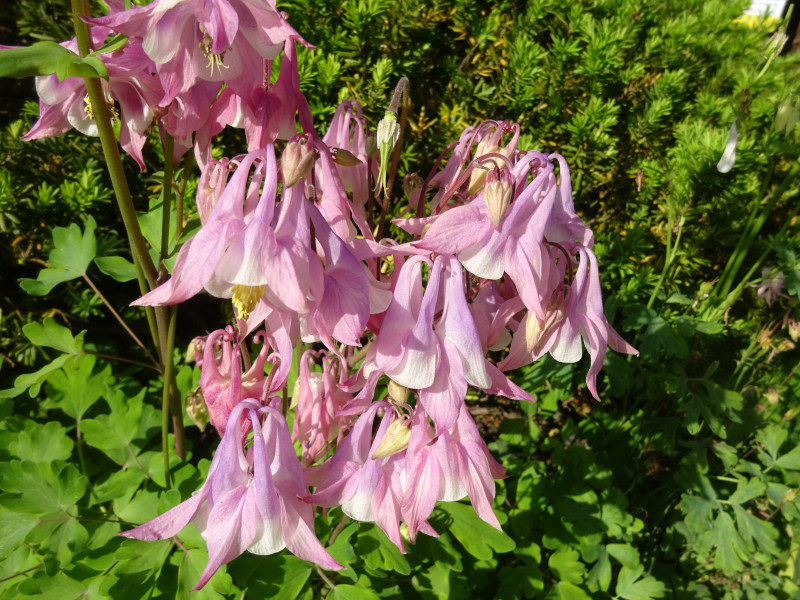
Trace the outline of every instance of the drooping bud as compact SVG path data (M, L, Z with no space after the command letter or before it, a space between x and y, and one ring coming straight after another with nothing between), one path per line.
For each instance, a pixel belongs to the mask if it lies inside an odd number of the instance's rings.
M393 420L386 432L372 455L372 459L378 459L393 455L406 449L408 446L411 430L410 428L411 420L406 416Z
M787 137L792 133L800 117L800 96L796 95L792 98L781 102L778 108L774 124L775 130Z
M390 110L387 110L383 119L378 123L377 132L377 143L380 163L379 168L379 173L377 179L376 191L380 190L385 194L390 159L401 132L396 113Z
M499 226L510 205L513 189L513 182L510 172L504 168L499 169L495 168L490 171L486 178L483 195L490 217L495 228Z
M202 433L209 422L209 411L201 392L198 389L196 392L187 396L185 400L185 409L189 417Z
M490 135L482 139L477 145L475 153L475 161L488 154L500 153L500 148L495 140L495 136ZM480 191L485 181L488 170L477 165L470 174L470 179L468 191L468 195L472 195Z
M390 379L387 388L389 396L392 402L399 405L407 402L409 390L403 386Z
M792 341L796 342L800 341L800 321L789 319L788 322L788 332L790 337Z
M231 164L230 160L226 158L209 162L204 168L201 174L197 189L196 198L196 202L198 213L204 225L212 209L217 202L225 188L227 183L227 177L231 170Z
M543 345L553 331L564 318L566 313L562 306L556 304L549 307L546 313L545 320L541 320L533 313L529 312L525 323L526 345L528 352L539 353Z
M363 163L362 161L348 150L341 148L331 148L332 157L335 163L342 166L349 167L356 166Z
M299 141L292 141L286 147L281 158L281 163L284 187L291 187L303 179L310 169L313 164L314 154L313 150L306 144L304 140Z

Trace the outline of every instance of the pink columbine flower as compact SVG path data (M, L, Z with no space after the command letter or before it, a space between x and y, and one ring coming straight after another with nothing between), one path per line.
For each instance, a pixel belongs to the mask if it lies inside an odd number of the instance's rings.
M339 410L352 400L352 395L344 390L343 385L348 376L347 362L343 358L324 351L320 353L322 372L310 370L310 366L313 362L314 351L308 350L301 357L299 373L295 389L296 408L292 437L301 444L301 461L304 466L309 466L324 456L334 442L342 438L354 419L349 416L340 415Z
M768 267L765 267L762 271L762 280L757 290L757 296L763 299L769 307L779 297L783 287L785 276L780 270L776 272Z
M512 398L532 400L531 396L513 384L485 358L480 336L471 315L464 293L464 280L461 266L455 258L439 256L431 266L429 279L423 295L422 284L422 257L412 257L403 264L394 292L394 297L382 322L381 327L361 370L367 382L354 403L371 398L380 375L385 374L399 385L418 391L421 404L437 426L437 431L448 429L454 425L464 401L468 385Z
M162 92L158 80L151 73L155 68L145 54L141 46L130 40L125 47L102 57L109 74L108 81L100 80L112 117L120 123L120 145L139 165L140 169L144 170L142 150L155 115L152 108ZM36 77L36 87L40 100L40 118L23 138L25 141L61 135L72 128L91 136L98 136L97 126L89 102L87 90L81 78L71 77L60 82L55 75ZM96 26L92 31L94 45L99 46L110 30ZM73 52L77 52L77 44L74 39L62 45Z
M297 556L328 569L343 569L324 549L314 534L312 508L299 499L308 493L303 471L294 451L285 419L279 412L252 399L246 399L237 405L230 415L225 434L212 460L206 482L192 497L156 518L122 534L126 537L149 541L169 538L177 534L191 521L207 541L209 560L194 590L201 589L221 566L246 551L262 555L273 554L285 548ZM252 431L252 439L245 444L240 423L248 421L247 432Z
M405 407L398 408L383 402L375 402L361 415L348 436L341 443L330 461L312 470L311 477L317 484L316 492L305 500L324 506L341 505L345 514L358 521L374 521L401 550L405 552L399 527L401 521L408 525L409 537L413 541L419 531L431 535L437 535L427 520L438 501L457 501L468 495L479 516L494 527L501 528L490 506L494 497L494 479L504 477L505 471L490 455L465 407L461 411L452 428L439 432L430 427L426 412L418 406L411 416L404 414ZM383 413L380 425L373 437L373 420L382 409Z
M201 373L200 386L209 414L209 420L223 436L232 410L245 398L267 398L278 392L286 383L290 369L293 343L284 330L267 320L272 326L254 336L255 343L262 342L262 348L252 363L243 365L241 333L230 326L211 333L202 342L202 352L196 352ZM265 365L271 364L269 375L265 375Z
M595 399L599 400L596 385L596 376L600 372L608 346L617 352L638 355L638 351L622 339L610 325L604 315L597 260L593 252L589 249L578 246L577 254L580 258L574 278L567 286L560 285L554 289L545 308L544 318L540 318L533 311L527 314L525 324L517 329L508 356L497 365L502 370L514 369L534 361L549 352L554 359L564 363L574 363L581 359L584 345L589 352L591 362L586 378L587 387Z
M261 77L253 79L253 73L262 73L262 59L271 60L277 56L287 39L300 37L273 4L262 0L157 0L149 5L119 12L103 17L86 20L132 37L142 38L144 50L156 65L165 93L158 104L166 106L179 95L185 93L199 80L225 82L242 95L249 95L247 91L261 85Z
M309 300L322 297L323 276L322 266L310 246L310 233L305 200L296 186L284 191L284 200L276 211L277 168L273 145L268 145L266 150L251 152L241 159L235 172L209 213L205 223L198 233L181 248L171 278L161 286L145 295L134 304L148 305L173 304L192 297L204 288L217 297L233 297L241 318L246 318L263 294L273 307L306 312ZM255 159L259 160L248 183Z

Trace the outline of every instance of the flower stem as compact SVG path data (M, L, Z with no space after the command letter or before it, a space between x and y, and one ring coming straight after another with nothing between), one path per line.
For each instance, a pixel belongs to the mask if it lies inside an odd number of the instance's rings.
M165 140L163 148L164 156L164 169L162 193L162 220L160 261L159 268L164 269L164 261L169 255L170 222L172 203L172 190L174 166L173 162L174 140L170 134L166 133L164 135Z
M723 299L727 296L732 286L736 276L749 250L772 211L784 195L788 191L800 172L800 164L796 161L785 177L755 220L748 222L749 228L745 230L736 249L730 259L723 272L721 283L717 296Z
M110 303L86 274L84 274L83 278L90 287L101 300L111 313L133 340L145 353L158 370L160 366L158 362L152 355L144 344L129 327Z
M381 208L381 214L375 237L378 241L381 239L390 202L392 188L402 147L402 141L410 110L410 99L408 94L409 84L408 78L402 77L399 81L394 92L393 97L388 110L396 113L402 99L401 111L399 121L400 133L395 145L392 155L385 193Z

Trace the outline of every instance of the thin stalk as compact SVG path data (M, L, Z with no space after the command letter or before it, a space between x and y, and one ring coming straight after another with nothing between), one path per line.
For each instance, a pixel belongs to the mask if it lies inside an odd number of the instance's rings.
M680 238L683 223L681 221L674 245L672 243L672 234L674 218L672 205L670 203L668 217L668 226L666 244L666 253L664 266L655 287L647 304L647 309L651 308L662 286L672 262L677 254L677 249Z
M410 110L410 99L408 93L409 81L406 77L402 77L397 84L393 97L388 110L396 112L398 105L402 102L399 122L400 132L392 154L385 195L382 203L380 220L376 232L375 239L379 240L381 239L390 202L392 189L402 147L402 141Z
M745 243L748 233L752 227L754 222L758 215L760 203L759 201L754 201L746 223L738 240L735 248L724 268L719 283L718 289L722 289L725 285L730 286L729 280L733 278L734 274L732 270L734 262L736 262L738 256L746 251ZM765 178L762 183L761 189L757 197L763 199L766 195L768 186L774 171L774 163L770 163L768 175Z
M181 173L180 183L177 187L176 196L176 242L179 240L182 234L184 214L184 204L185 192L188 181L188 174L194 163L194 152L187 152L185 155Z
M101 300L114 317L120 324L138 346L144 351L147 356L156 367L158 370L159 366L158 361L152 355L143 342L136 335L125 322L114 308L96 286L92 280L84 273L83 278L93 291Z
M99 78L84 78L85 83L102 147L105 161L128 238L134 263L137 267L137 275L141 270L140 285L141 290L141 276L146 280L148 290L155 288L158 282L158 274L147 250L146 243L140 229L127 180L125 176L118 145L111 122L111 116ZM80 55L85 56L90 52L89 37L89 29L80 18L81 14L90 15L88 0L71 0L75 33ZM166 311L157 309L153 311L156 324L155 328L151 325L151 331L154 335L154 341L163 349L166 343L165 331L166 319ZM152 318L148 316L149 323Z
M749 249L752 245L773 209L788 190L800 172L800 163L796 161L759 215L752 223L750 229L743 237L740 252L735 252L725 269L724 276L724 282L719 292L719 297L725 297L728 293Z
M160 260L159 269L165 269L164 260L168 257L169 253L170 224L172 201L172 190L174 166L173 163L174 141L171 135L165 132L165 139L163 148L165 160L162 193L162 219Z
M134 258L140 262L145 276L151 288L155 287L157 279L157 272L147 251L146 243L140 229L133 204L129 187L125 176L118 145L111 123L111 116L99 78L84 78L109 174L130 243ZM90 14L88 0L71 0L75 31L81 57L88 55L90 51L88 27L81 21L79 14Z
M151 364L119 356L102 353L83 350L83 354L90 354L102 358L115 361L122 362L150 369L153 369L160 373L162 372L160 363L156 366Z
M168 438L171 407L173 368L173 354L172 349L174 345L176 314L174 307L170 307L170 316L167 337L167 346L164 355L164 371L162 395L162 450L165 473L165 479L167 488L171 487L169 471L169 449ZM177 452L178 436L175 430L176 454ZM179 412L177 416L181 416Z

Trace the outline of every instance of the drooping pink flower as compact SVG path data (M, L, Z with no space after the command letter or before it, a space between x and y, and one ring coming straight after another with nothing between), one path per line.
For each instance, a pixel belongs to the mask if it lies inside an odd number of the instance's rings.
M127 537L149 541L168 538L176 535L192 521L207 541L209 560L194 590L201 589L221 566L246 551L262 555L272 554L285 548L297 556L328 569L343 569L324 549L314 534L312 508L299 499L308 493L302 469L293 448L286 422L280 412L264 406L254 399L245 399L231 411L225 434L211 463L206 481L192 497L156 518L122 534ZM251 442L246 445L240 422L248 422L247 430L252 432Z
M142 46L130 41L121 49L101 56L110 78L100 82L113 119L120 123L120 145L137 163L144 171L142 150L155 116L154 108L161 90L159 82L151 73L154 67L143 51ZM60 82L56 75L36 77L36 87L40 100L40 118L22 138L26 141L61 135L72 128L91 136L97 136L98 132L83 79L72 76ZM102 27L96 27L92 30L94 46L100 46L110 30ZM77 44L74 39L61 45L77 54Z
M374 521L400 549L405 552L399 526L401 522L407 523L410 540L414 540L418 531L431 535L437 535L427 520L438 501L457 501L468 495L479 516L494 527L501 528L490 506L494 497L494 479L504 477L506 471L490 455L466 407L462 408L453 426L449 430L440 431L430 426L428 414L418 406L410 416L385 402L375 402L360 416L349 435L340 443L334 456L327 462L311 471L311 477L317 485L316 491L305 500L324 506L341 505L345 514L358 521ZM382 409L383 413L379 427L373 436L373 420Z
M296 389L296 405L292 437L299 442L302 449L301 461L304 466L309 466L325 455L331 444L342 438L343 434L355 419L349 416L340 415L338 411L351 400L353 395L343 390L343 384L348 377L347 363L343 358L324 351L320 353L322 371L312 371L309 364L313 362L313 351L309 350L304 353L301 359Z
M301 39L273 4L260 0L157 0L149 5L86 20L91 23L102 25L127 36L141 38L144 50L155 64L165 92L159 103L162 107L169 105L177 96L186 92L199 80L226 83L242 95L261 85L261 77L253 78L253 74L262 72L262 59L271 60L278 55L286 40L293 38Z
M394 292L394 296L362 368L367 383L354 402L358 403L371 398L380 375L384 374L401 386L418 391L421 404L437 426L437 431L448 429L453 426L463 405L468 385L512 398L532 400L531 396L513 384L486 359L480 336L471 315L464 293L463 271L455 258L438 256L430 269L430 276L423 296L422 283L422 265L426 259L413 256L403 264Z
M593 251L578 245L577 252L579 259L573 280L567 285L561 285L554 290L546 307L544 319L531 312L527 315L525 325L518 328L511 345L509 356L497 365L502 370L514 369L530 363L547 353L560 362L573 363L581 359L584 345L589 352L591 361L586 378L587 387L593 396L599 401L596 385L596 376L600 372L608 346L617 352L638 355L638 351L622 339L610 325L604 316L597 261Z

